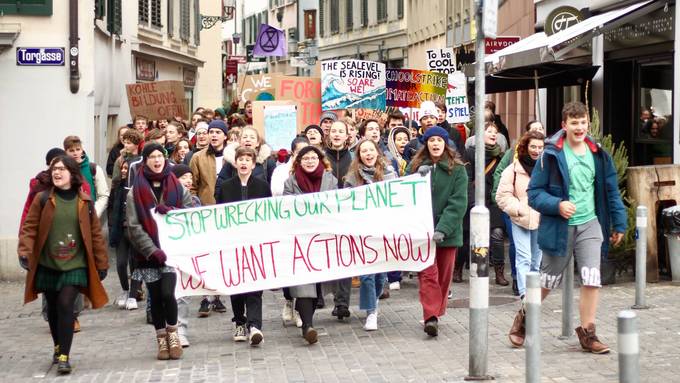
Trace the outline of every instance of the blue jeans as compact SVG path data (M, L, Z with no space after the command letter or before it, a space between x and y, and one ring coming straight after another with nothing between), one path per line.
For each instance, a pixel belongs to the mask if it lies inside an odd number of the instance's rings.
M512 223L508 215L503 212L502 214L503 220L505 224L505 230L508 236L509 244L508 253L509 251L509 260L511 267L511 275L513 279L516 279L517 272L516 265L516 249L512 229Z
M528 230L522 227L512 223L512 234L515 240L516 254L516 264L518 288L520 295L524 295L526 290L526 274L530 271L538 272L540 269L542 253L537 243L538 230Z
M359 277L361 283L360 287L359 308L362 310L372 311L376 309L378 298L382 293L386 278L386 273L380 273L378 274L372 274L361 276Z

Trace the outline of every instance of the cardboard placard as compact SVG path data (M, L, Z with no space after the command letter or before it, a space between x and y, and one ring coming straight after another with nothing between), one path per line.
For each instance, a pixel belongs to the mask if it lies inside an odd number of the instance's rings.
M248 75L238 78L238 85L239 97L242 104L246 101L269 101L274 100L274 78L279 74L260 74L258 75Z
M385 72L386 68L385 64L376 62L360 60L330 60L321 62L322 100L322 107L324 111L352 108L385 109L386 85Z
M188 119L188 113L184 95L184 86L182 81L158 81L144 83L126 84L126 88L131 116L142 115L151 120L166 119L171 119L180 115L184 119Z
M265 140L267 139L265 129L265 120L264 109L268 106L273 106L294 105L299 110L298 102L291 100L279 100L275 101L253 101L253 126ZM296 131L301 132L304 128L301 119L301 114L297 112L297 124ZM294 136L290 136L290 141L294 140ZM287 148L289 150L289 145Z
M424 101L440 102L444 102L447 88L447 75L443 73L418 70L408 69L387 69L387 93L386 102L387 106L404 107L414 107L418 108Z
M298 111L296 105L271 105L264 108L264 130L267 143L275 152L282 148L288 150L292 140L297 135L297 115Z
M298 115L301 117L301 127L303 128L308 125L313 124L318 125L320 121L321 109L321 79L317 77L280 76L273 77L272 82L276 100L293 100L299 103Z

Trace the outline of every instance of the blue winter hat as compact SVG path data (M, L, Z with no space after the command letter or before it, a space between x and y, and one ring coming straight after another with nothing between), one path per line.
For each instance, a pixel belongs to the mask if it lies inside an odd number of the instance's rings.
M439 126L434 126L429 128L428 128L420 138L420 142L424 144L432 137L434 136L438 136L444 139L444 140L448 145L449 137L448 133L446 130Z
M223 131L226 136L227 134L228 129L226 123L222 120L213 120L209 123L208 130L213 129L219 129Z

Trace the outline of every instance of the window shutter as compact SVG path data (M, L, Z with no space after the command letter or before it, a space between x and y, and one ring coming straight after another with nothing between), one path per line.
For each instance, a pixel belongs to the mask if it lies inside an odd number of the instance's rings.
M36 16L51 16L53 12L53 0L21 0L23 1L0 0L0 13L5 14L16 14Z
M95 0L95 19L103 19L104 15L105 15L105 0Z
M194 17L195 25L194 44L197 46L201 45L200 44L200 36L201 26L200 5L199 0L194 0ZM221 28L221 23L220 26Z
M174 35L174 0L168 0L167 3L167 33L169 37L173 37Z
M387 17L387 7L386 0L378 0L377 3L377 20L378 22L382 22L386 21Z
M362 0L361 21L361 26L365 28L368 24L368 0Z
M397 0L397 14L399 19L403 18L404 14L404 0Z
M180 0L180 39L185 42L188 42L190 37L190 5L189 0Z
M162 28L161 15L161 0L151 0L151 23L152 25L157 27Z
M346 0L346 30L350 32L353 28L353 0Z
M139 24L148 24L149 22L149 0L138 0L138 20Z
M118 35L122 34L122 0L108 0L106 13L107 15L107 29L110 33Z

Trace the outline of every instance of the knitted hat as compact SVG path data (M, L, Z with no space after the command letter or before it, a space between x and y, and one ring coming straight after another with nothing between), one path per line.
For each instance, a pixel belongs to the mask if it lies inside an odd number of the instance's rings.
M439 111L433 101L425 101L421 104L419 112L419 120L422 120L424 117L429 116L433 117L438 118Z
M185 164L177 164L172 168L172 172L174 173L177 178L179 178L185 174L190 173L191 173L191 170L189 166Z
M56 148L54 148L50 149L46 154L45 161L46 159L46 165L49 166L54 158L55 158L62 155L66 155L66 153L63 149L54 147Z
M199 121L196 125L196 127L195 129L197 133L200 130L206 130L207 132L209 126L207 122L203 121Z
M220 115L222 118L226 117L226 113L224 108L222 107L217 107L219 108L215 108L214 111L216 115Z
M167 152L163 146L155 142L148 142L144 147L142 151L142 156L144 163L148 158L152 152L157 151L161 152L164 156L165 157L167 157Z
M209 123L208 128L208 130L213 129L217 129L222 130L225 135L227 134L228 129L226 123L222 120L213 120Z
M323 130L317 125L313 125L313 124L307 126L304 131L305 136L307 135L308 131L313 130L317 130L322 137L323 135Z
M325 111L327 112L322 113L320 117L320 120L319 125L326 119L330 119L334 122L338 120L338 118L336 114L334 112L330 111Z
M313 151L316 153L320 160L323 160L325 157L323 152L315 146L311 145L304 147L300 150L296 156L296 158L300 158L300 159L307 153L311 151Z
M427 129L421 137L420 139L421 143L425 144L429 139L430 138L434 136L438 136L444 139L444 141L448 144L449 137L448 132L444 129L438 126L434 126Z

